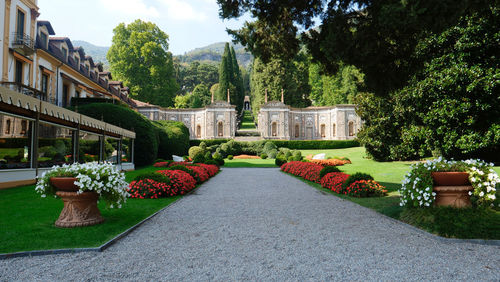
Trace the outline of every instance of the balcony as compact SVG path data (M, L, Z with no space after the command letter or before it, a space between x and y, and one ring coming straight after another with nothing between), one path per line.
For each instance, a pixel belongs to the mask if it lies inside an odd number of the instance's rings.
M35 46L33 38L32 39L29 35L22 33L12 33L12 48L18 52L26 56L32 55L33 54L35 50Z
M47 94L41 91L23 84L15 82L0 82L0 86L1 85L7 88L23 94L37 99L55 104L55 99L52 98L48 99Z

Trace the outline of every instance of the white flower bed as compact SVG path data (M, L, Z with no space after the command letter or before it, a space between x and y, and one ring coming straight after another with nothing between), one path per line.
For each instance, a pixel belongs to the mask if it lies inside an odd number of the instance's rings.
M76 193L82 193L86 191L90 191L97 192L108 204L111 208L116 207L121 208L122 204L125 203L128 196L128 184L125 180L125 175L119 171L110 163L104 163L100 164L95 162L81 164L76 163L69 165L55 166L49 171L44 173L38 180L35 189L37 192L42 194L42 197L46 197L46 195L55 195L56 189L50 183L50 177L65 176L76 177L75 185L81 189Z

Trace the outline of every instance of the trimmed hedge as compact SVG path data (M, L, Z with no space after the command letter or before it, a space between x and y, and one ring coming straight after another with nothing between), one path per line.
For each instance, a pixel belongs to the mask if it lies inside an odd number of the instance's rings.
M356 140L267 140L270 141L280 148L283 147L291 149L337 149L355 147L359 147L360 143Z
M232 139L206 139L202 140L189 140L189 145L190 147L195 146L199 146L203 141L206 145L206 146L221 145L219 144L225 143L231 140Z
M176 121L154 121L153 124L156 128L158 132L159 142L158 153L158 157L168 160L172 160L172 155L182 156L187 154L189 147L189 129L182 122Z
M130 130L135 131L136 137L134 144L135 160L135 165L142 166L152 164L157 157L158 149L158 133L155 127L145 116L125 107L107 103L95 103L78 107L79 112L83 114L100 120L101 116L105 122Z

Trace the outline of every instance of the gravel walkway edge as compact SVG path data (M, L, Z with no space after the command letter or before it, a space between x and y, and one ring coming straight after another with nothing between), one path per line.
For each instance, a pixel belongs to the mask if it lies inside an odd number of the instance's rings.
M306 180L302 178L298 177L298 179L305 183L313 189L319 191L323 194L335 197L343 201L347 201L352 203L364 209L370 210L390 220L395 223L401 224L407 228L415 231L432 239L440 241L444 243L450 244L457 243L469 243L483 245L500 246L500 240L480 239L471 239L449 238L443 237L429 232L425 230L412 225L400 220L393 218L369 208L356 203L336 196L335 194L327 193L317 188L312 185ZM280 170L282 173L291 177L295 177L292 175L284 172Z

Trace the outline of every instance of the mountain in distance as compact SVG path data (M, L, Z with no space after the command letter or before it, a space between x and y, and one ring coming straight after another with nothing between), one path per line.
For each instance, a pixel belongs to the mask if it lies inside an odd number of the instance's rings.
M196 48L187 52L183 55L175 55L179 62L184 63L189 63L195 61L207 62L216 64L220 63L223 52L224 52L225 42L217 42L204 47ZM109 63L106 58L106 55L110 47L105 47L97 46L85 41L79 40L71 41L75 47L82 46L86 55L90 55L95 63L102 62L105 70L109 69ZM238 44L237 45L233 45L235 50L236 56L239 64L245 67L252 63L253 57L250 52L246 51L242 45Z
M188 63L195 61L219 63L224 52L225 42L217 42L204 47L196 48L192 50L187 52L183 55L178 55L174 56L181 62ZM233 45L237 59L238 63L246 68L252 62L253 58L252 54L246 50L242 45L239 44Z
M95 63L99 62L103 63L105 69L109 69L109 63L106 58L106 55L110 47L105 47L93 45L93 44L85 41L77 40L73 40L72 43L74 47L83 47L85 54L91 56L94 62Z

